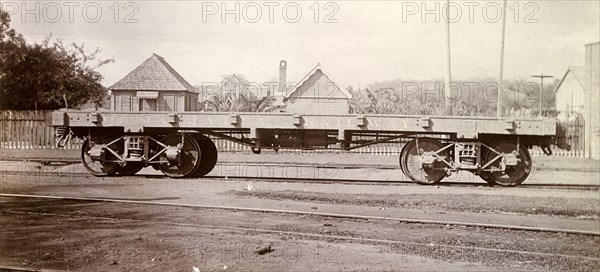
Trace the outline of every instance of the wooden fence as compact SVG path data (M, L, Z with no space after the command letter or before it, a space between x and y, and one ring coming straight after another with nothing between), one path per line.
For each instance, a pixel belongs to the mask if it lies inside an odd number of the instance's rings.
M50 126L50 111L0 111L0 148L15 149L57 149L54 128ZM575 157L583 157L584 144L583 141L583 133L584 125L581 118L577 118L569 123L568 129L572 137L573 149L569 151L554 149L554 154L558 156ZM402 144L392 143L386 143L364 147L349 151L351 153L381 155L398 156L402 148ZM251 152L250 148L240 144L221 139L214 139L217 149L222 152ZM63 148L68 149L81 149L82 139L73 139ZM310 152L314 153L333 152L329 150L316 150L312 151L300 150L283 150L280 152ZM538 147L530 150L533 156L545 156Z
M50 111L0 111L0 148L17 149L56 149L56 141L54 128L50 126ZM66 148L72 149L81 147L81 140L76 139L68 144Z
M585 125L583 117L580 115L565 123L567 127L567 133L571 138L570 142L571 144L571 150L569 151L559 149L554 145L552 149L554 156L573 157L584 157L585 141ZM544 156L543 152L539 147L535 147L530 150L532 156Z

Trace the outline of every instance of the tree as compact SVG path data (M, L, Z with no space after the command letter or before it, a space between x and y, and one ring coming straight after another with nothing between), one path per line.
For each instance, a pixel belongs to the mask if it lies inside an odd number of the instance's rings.
M540 85L539 81L520 79L509 82L506 82L507 89L503 92L502 108L506 116L525 117L535 117L540 116ZM556 117L557 114L555 106L555 93L554 91L560 80L557 79L552 82L545 84L543 94L543 116L550 117Z
M206 97L207 99L202 105L201 111L218 112L271 112L280 110L283 106L275 104L275 98L271 96L267 96L259 97L251 91L251 83L242 74L228 74L222 76L222 79L218 87L210 97ZM260 90L255 90L255 92L260 93Z
M6 11L0 10L1 26L0 43L0 109L23 110L39 109L52 110L67 107L77 107L91 101L97 104L101 102L108 91L100 83L103 77L96 69L103 65L112 62L112 60L97 60L100 48L89 54L85 52L84 45L73 44L66 46L59 40L51 42L51 37L46 38L41 44L27 44L21 35L14 30L10 28L10 18ZM93 66L88 65L94 61L98 63Z
M4 45L17 45L24 44L24 40L22 35L18 34L15 30L10 28L10 22L11 20L9 14L0 8L0 43L3 47L1 49L5 49ZM4 50L0 52L4 52Z
M444 80L436 79L428 81L407 81L399 79L398 80L379 82L369 85L368 89L354 91L350 104L352 113L395 114L420 115L443 115L445 111L445 103L443 92ZM453 109L453 115L460 116L496 116L498 88L494 78L475 78L473 79L453 82L458 89L453 95L452 105ZM502 96L502 116L526 117L539 116L539 83L522 80L505 80ZM555 98L553 90L558 81L544 86L544 116L556 116L556 111L553 107Z

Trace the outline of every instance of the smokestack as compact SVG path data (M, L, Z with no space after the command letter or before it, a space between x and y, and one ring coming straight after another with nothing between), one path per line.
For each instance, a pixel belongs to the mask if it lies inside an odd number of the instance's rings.
M285 94L286 77L287 69L287 63L285 60L281 60L280 62L279 69L279 83L278 92L277 96L282 96L282 98Z

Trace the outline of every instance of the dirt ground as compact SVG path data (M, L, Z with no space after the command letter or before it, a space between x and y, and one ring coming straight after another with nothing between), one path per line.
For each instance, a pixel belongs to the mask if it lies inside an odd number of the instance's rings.
M221 205L225 206L437 220L569 229L599 232L600 195L596 189L587 190L534 187L505 188L482 186L482 181L472 176L459 176L439 186L419 186L409 183L380 182L403 180L394 157L382 156L314 154L255 155L224 153L214 171L205 179L167 179L146 168L141 176L99 178L76 174L83 171L81 165L49 166L27 162L2 162L0 169L0 192L71 197L104 197L156 203L188 205L179 207L82 201L0 197L0 268L7 266L82 271L193 271L264 271L600 271L600 237L595 236L477 228L460 226L405 223L391 220L354 220L315 216L302 216L286 213L264 213L193 208L189 205ZM596 161L583 160L576 163L560 159L545 161L526 184L600 184L600 172L594 169ZM293 180L300 177L349 179L369 181L364 183L304 183ZM367 168L315 168L309 164L349 165L362 163ZM308 165L292 168L267 166L272 162L294 162ZM251 178L266 175L280 178L274 181L259 181ZM12 171L39 171L32 175L17 174ZM245 162L264 163L249 168ZM256 253L268 247L272 248L262 255ZM67 175L46 175L49 171ZM458 186L451 181L467 181ZM227 178L230 176L246 176L250 178ZM0 159L11 155L0 152ZM21 156L31 155L21 151Z
M599 260L583 259L539 254L531 255L512 251L530 251L551 254L560 254L597 257L600 238L577 235L559 235L542 233L403 223L372 220L351 220L316 217L200 209L180 207L160 207L144 205L53 200L30 200L2 197L0 222L3 230L2 241L2 265L84 271L192 271L195 266L201 271L409 271L529 271L533 270L576 271L592 271L600 267ZM286 233L257 233L252 228L281 231L393 240L400 243L386 243L350 241L324 237L307 237ZM503 248L506 252L494 252L479 248ZM257 253L268 245L271 249L263 255Z

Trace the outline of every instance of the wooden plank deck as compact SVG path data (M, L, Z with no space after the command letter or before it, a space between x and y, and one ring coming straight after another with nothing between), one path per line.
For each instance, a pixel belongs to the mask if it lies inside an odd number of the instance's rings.
M477 138L477 134L516 135L551 136L556 135L557 120L549 118L531 118L525 119L505 118L501 119L478 117L409 116L389 115L303 115L279 113L220 113L188 112L177 113L159 112L93 112L71 111L60 111L52 113L52 125L57 126L82 127L123 127L125 131L141 132L146 128L170 128L220 130L252 129L329 130L397 132L422 133L457 134L457 138Z

